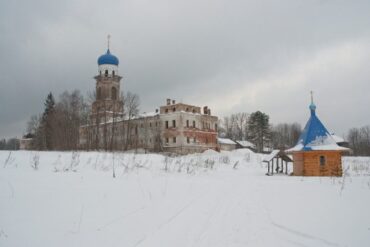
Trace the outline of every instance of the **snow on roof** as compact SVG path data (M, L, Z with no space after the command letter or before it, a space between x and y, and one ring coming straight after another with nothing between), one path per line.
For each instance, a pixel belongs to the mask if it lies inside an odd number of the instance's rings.
M243 147L250 147L254 148L256 146L254 144L246 140L242 141L236 141L236 143L237 143Z
M338 146L336 142L332 136L318 118L315 113L316 107L312 102L310 106L311 115L297 143L293 148L286 150L286 152L308 151L321 150L338 150L345 151L350 149Z
M266 156L265 157L263 160L264 162L268 162L272 160L280 151L281 150L273 150L271 153Z
M235 145L236 143L230 139L226 138L218 138L217 137L218 143L223 144Z
M152 117L160 114L157 112L145 112L138 115L139 119L141 117Z
M335 141L336 143L340 143L345 142L344 138L340 137L341 136L335 135L333 132L331 135Z

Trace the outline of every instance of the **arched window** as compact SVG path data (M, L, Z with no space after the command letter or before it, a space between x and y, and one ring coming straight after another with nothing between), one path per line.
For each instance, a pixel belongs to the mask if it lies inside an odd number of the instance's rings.
M117 98L117 91L115 87L112 87L111 92L111 96L112 100L116 100Z
M99 101L101 98L101 88L98 88L97 91L97 93L96 97Z
M105 75L107 78L108 74L108 70L105 70Z

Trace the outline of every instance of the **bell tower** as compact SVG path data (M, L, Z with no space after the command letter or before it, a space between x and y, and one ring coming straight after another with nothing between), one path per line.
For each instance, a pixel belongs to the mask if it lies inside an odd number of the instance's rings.
M118 69L119 61L117 57L110 53L110 35L108 35L108 45L106 53L102 55L98 58L98 74L94 78L96 81L96 89L95 93L96 97L92 105L92 110L91 119L94 124L99 123L106 122L118 117L122 117L123 113L123 102L120 95L120 82L122 78L118 73Z

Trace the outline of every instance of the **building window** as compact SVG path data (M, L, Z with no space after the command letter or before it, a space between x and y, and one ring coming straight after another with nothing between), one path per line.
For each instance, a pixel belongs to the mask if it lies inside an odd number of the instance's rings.
M176 137L173 137L173 143L176 143Z
M169 127L169 124L167 120L165 123L166 129L170 128Z
M112 87L111 92L112 96L112 100L116 100L117 98L117 91L115 87Z
M177 111L176 110L176 108L173 108L173 112Z
M187 142L189 145L190 141L190 138L188 136L187 138Z
M169 138L165 138L165 143L168 144L169 142Z
M197 127L196 126L195 121L193 121L193 128Z
M108 74L108 70L105 70L105 75L107 78Z
M115 71L113 69L112 74L114 77L115 75Z
M149 126L150 127L152 127L152 123L150 121Z
M208 144L208 138L206 138L205 143Z
M176 125L176 120L172 120L172 127L174 127L175 129Z
M215 131L218 131L218 126L216 122L215 127Z
M196 143L196 138L194 136L193 140L193 143Z
M186 108L186 112L190 111L189 110L189 108Z
M186 127L189 127L189 120L186 120Z
M324 166L326 164L326 160L325 156L320 156L320 166Z
M196 113L195 109L193 109L192 112L195 113Z
M97 92L97 96L96 96L99 101L101 98L101 88L98 88Z
M165 113L168 113L168 109L165 109Z

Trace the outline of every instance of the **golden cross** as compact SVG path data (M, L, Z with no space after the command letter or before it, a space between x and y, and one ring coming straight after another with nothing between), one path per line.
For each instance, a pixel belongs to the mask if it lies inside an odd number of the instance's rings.
M111 36L112 35L108 34L107 39L108 49L110 49L110 40Z
M313 91L310 91L311 97L311 104L313 104Z

